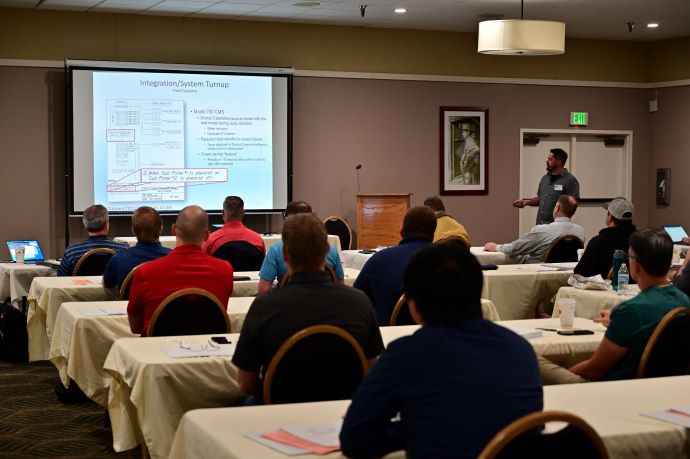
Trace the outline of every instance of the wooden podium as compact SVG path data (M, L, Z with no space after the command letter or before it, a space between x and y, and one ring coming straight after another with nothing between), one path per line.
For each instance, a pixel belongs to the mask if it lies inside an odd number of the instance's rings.
M357 194L357 227L358 249L369 249L381 246L388 246L397 245L401 238L400 233L404 216L410 206L410 199L411 193L383 193L379 194Z

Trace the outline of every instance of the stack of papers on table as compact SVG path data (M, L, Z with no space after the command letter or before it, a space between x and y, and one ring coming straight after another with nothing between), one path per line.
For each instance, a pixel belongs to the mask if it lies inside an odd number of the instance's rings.
M672 408L664 411L645 413L640 414L644 416L679 425L690 428L690 407L684 407L680 408Z
M85 309L80 311L81 315L87 317L95 317L117 315L127 315L127 305L121 306L106 307Z
M512 331L519 335L527 340L535 338L539 338L543 336L542 330L531 328L511 328Z
M566 271L570 270L574 270L574 269L578 263L579 262L564 262L560 263L544 263L540 265L544 267L554 268L557 270Z
M323 423L289 427L282 428L276 431L264 433L254 433L246 434L245 436L255 441L270 447L286 455L297 455L313 453L323 455L340 450L339 438L339 434L342 424L342 419L334 421Z

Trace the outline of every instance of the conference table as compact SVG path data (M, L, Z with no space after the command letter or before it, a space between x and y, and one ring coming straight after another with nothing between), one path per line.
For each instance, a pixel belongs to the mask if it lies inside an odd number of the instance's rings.
M642 416L643 413L690 406L690 376L587 383L544 387L544 410L568 411L584 419L601 436L611 459L647 458L687 459L690 430L681 426ZM297 404L292 404L230 408L201 409L188 412L182 417L171 447L170 459L194 459L247 458L280 459L286 456L246 437L246 434L266 433L293 426L327 423L341 419L350 404L349 400ZM318 457L343 458L340 451L323 456L301 454L300 458L314 458ZM406 454L402 451L397 451L384 457L402 459ZM547 425L547 431L562 429L561 425Z
M639 287L636 285L628 285L625 295L619 295L617 291L611 290L592 290L580 289L572 287L563 287L559 289L556 298L552 317L560 317L560 311L558 307L558 300L567 298L575 300L575 316L588 319L594 319L600 310L608 310L629 299L639 292Z
M166 458L178 423L186 411L199 408L226 407L238 402L242 396L237 384L237 371L230 361L230 356L205 356L211 334L179 337L123 338L114 342L102 368L112 377L107 405L111 420L114 449L119 452L129 450L145 443L152 458ZM593 335L573 336L564 336L551 332L543 332L543 336L529 340L536 352L557 363L564 364L587 358L593 354L603 337L604 327L583 319L576 319L575 327L596 331ZM540 326L546 328L558 328L559 319L536 319L531 321L497 322L511 328L520 328ZM385 346L394 339L413 333L419 326L402 327L380 327ZM189 356L178 358L171 357L164 349L174 349L195 349L191 351L178 351ZM237 342L238 334L227 335L233 344Z
M517 262L517 260L501 252L490 252L484 251L483 247L471 247L470 251L476 257L480 264L492 264L496 265L513 264ZM345 250L341 252L341 260L344 266L355 269L361 270L365 263L370 259L373 254L371 253L363 253L359 250Z
M27 297L33 279L37 277L47 277L56 275L56 270L50 267L33 264L7 263L0 263L0 301L4 301L8 297L13 304L17 304L21 301L23 297Z
M274 244L282 239L281 234L260 234L263 240L266 251ZM159 240L163 246L171 249L175 247L176 243L176 236L160 236ZM115 242L124 243L131 247L137 244L137 238L133 236L121 236L113 238ZM339 237L335 235L328 235L328 243L336 247L339 253L341 252L341 246Z
M234 282L232 297L241 297L256 296L258 293L258 288L260 280L258 271L248 271L246 272L236 272L234 276L242 276L249 277L249 280L237 281ZM342 267L345 276L344 280L344 284L349 286L353 285L360 271L355 269Z

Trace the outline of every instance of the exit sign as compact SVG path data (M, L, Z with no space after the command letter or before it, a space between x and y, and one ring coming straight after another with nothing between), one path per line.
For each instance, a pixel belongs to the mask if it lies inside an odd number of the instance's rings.
M570 126L588 126L588 112L570 112Z

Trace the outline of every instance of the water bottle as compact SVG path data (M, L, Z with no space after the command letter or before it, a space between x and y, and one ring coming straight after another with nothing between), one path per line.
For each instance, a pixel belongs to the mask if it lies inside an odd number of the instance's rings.
M622 264L624 264L626 260L626 253L622 250L619 249L614 252L613 260L612 281L612 286L613 290L618 290L618 273Z
M617 277L618 279L618 284L617 289L619 295L624 294L627 288L629 281L629 273L626 263L621 264Z

